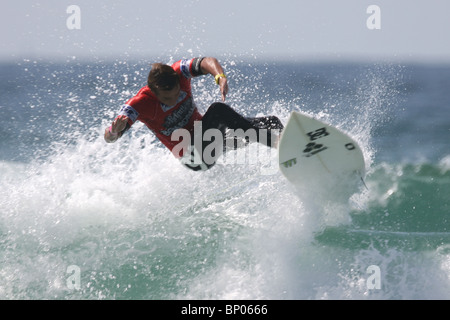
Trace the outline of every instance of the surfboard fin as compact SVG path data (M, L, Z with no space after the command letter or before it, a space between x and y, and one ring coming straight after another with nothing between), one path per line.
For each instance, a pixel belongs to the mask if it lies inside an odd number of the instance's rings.
M369 190L362 176L360 176L362 182L364 186L367 190Z

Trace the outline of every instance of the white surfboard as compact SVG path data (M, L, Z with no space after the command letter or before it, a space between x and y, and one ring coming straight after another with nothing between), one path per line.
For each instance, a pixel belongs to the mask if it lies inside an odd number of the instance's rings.
M295 185L306 185L315 182L326 184L334 178L334 180L349 177L354 177L363 178L365 173L365 165L363 153L357 143L345 133L332 126L304 114L295 111L292 112L284 129L278 146L279 156L279 166L282 173L289 181Z

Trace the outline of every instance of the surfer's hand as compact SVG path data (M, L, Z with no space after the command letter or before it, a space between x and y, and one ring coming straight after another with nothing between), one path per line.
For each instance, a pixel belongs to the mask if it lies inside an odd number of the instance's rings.
M228 92L229 88L228 87L227 78L225 77L221 77L219 80L220 90L222 95L222 99L224 103L225 102L226 96Z
M116 141L117 141L120 136L119 133L123 131L126 127L128 117L122 115L120 116L119 116L113 121L111 126L105 129L104 138L107 143L112 143Z
M113 122L111 128L111 133L116 134L120 133L121 132L125 129L127 123L128 117L124 115L120 115L122 116L118 116Z

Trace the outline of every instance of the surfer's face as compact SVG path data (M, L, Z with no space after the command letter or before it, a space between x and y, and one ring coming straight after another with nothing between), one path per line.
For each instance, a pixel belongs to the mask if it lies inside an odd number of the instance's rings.
M169 90L159 90L157 95L156 95L159 101L166 105L171 106L175 106L180 93L180 86L178 83L173 89Z

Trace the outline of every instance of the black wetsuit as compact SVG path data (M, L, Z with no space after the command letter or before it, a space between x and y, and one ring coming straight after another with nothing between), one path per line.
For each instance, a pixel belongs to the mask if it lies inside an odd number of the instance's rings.
M226 129L231 129L236 131L240 129L247 135L253 135L254 139L258 142L262 143L271 148L273 139L275 139L274 134L279 134L284 127L280 120L276 116L271 116L252 118L247 118L242 116L226 104L218 102L211 105L203 116L202 121L202 137L204 137L206 131L210 129L219 129L224 140L218 141L210 139L214 141L205 141L201 139L202 143L201 147L196 145L194 146L195 141L200 141L193 136L192 144L197 150L201 148L202 163L194 160L193 148L191 151L192 163L183 163L186 167L195 171L210 169L215 163L215 161L221 154L213 154L208 158L205 157L205 149L212 143L216 143L225 148L230 145L225 141L226 135ZM246 135L246 141L252 140ZM235 141L243 137L234 137Z

